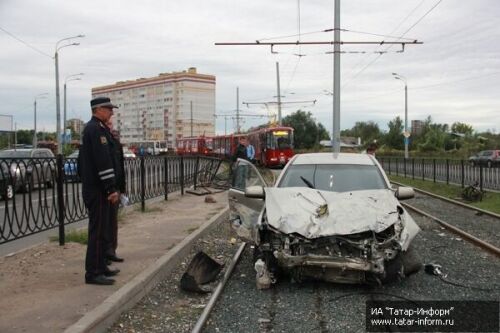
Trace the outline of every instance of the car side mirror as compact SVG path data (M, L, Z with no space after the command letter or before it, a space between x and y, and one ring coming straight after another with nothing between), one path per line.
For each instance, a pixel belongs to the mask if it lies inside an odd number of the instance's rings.
M260 186L250 186L245 188L245 196L249 198L254 198L263 199L265 198L265 194L264 187Z
M415 195L414 189L410 187L400 187L396 190L395 194L396 198L400 200L403 200L413 198Z

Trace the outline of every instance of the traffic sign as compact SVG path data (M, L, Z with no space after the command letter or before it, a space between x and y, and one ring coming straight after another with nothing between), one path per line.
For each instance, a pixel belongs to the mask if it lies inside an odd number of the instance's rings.
M404 131L403 134L405 138L409 138L411 134L410 133L409 131Z

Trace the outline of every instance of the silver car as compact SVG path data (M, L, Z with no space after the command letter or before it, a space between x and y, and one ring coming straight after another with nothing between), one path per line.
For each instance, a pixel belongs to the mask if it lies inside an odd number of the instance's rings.
M412 198L415 194L412 188L401 187L396 190L392 188L386 175L376 159L369 154L329 153L315 153L295 155L284 168L273 187L268 187L253 164L239 159L235 165L231 187L228 194L231 222L240 237L255 244L255 268L257 272L257 288L268 288L283 273L289 273L294 280L316 279L339 283L384 283L396 280L418 270L420 264L415 254L410 249L410 243L420 229L397 200Z
M37 148L35 149L13 149L0 151L0 195L7 199L13 198L14 192L23 192L28 193L36 186L41 186L52 187L54 182L55 162L54 155L49 149L43 148Z

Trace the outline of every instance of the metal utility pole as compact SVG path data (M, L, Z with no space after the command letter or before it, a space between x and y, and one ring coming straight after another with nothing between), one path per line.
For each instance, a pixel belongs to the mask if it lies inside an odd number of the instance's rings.
M193 137L193 104L191 100L190 103L190 136Z
M240 133L240 120L239 111L240 113L239 106L239 87L237 87L236 90L236 124L237 122L236 131L237 129L236 133Z
M269 42L259 40L252 42L229 42L215 43L216 46L270 46L271 53L276 53L273 47L280 46L315 45L334 45L334 76L333 112L332 145L334 152L340 152L340 51L340 45L389 45L398 44L402 46L401 50L395 52L402 53L405 49L405 45L411 45L424 44L421 42L405 38L406 41L347 41L340 41L340 0L335 0L334 29L327 29L322 32L329 32L334 31L334 41L312 41L304 42L300 41L290 42L279 42L275 41Z
M41 93L43 94L36 95L34 99L34 128L33 143L33 148L36 148L37 146L37 99L41 99L46 97L49 94L47 93Z
M392 73L396 79L400 80L404 82L405 90L405 106L404 127L404 131L403 136L404 134L405 159L409 159L409 141L410 133L408 130L408 90L407 81L405 77L397 73Z
M282 126L282 121L281 102L280 81L279 70L279 62L276 62L276 66L277 84L277 97L278 115L278 122L279 126Z
M77 74L69 75L65 78L64 85L64 94L63 99L64 103L63 118L63 133L62 133L64 137L63 142L63 144L66 144L66 139L65 135L66 131L67 113L67 82L75 80L81 80L81 78L77 76L85 75L83 74L85 73L79 73Z
M59 47L60 42L77 38L83 38L85 35L78 35L76 36L70 37L59 40L56 44L55 49L55 53L54 57L55 61L55 69L56 91L56 134L57 138L56 138L58 146L57 149L58 154L62 154L61 130L60 121L61 123L60 107L60 103L59 80L59 74L58 51L65 47L72 46L76 46L80 43L72 43L64 45Z
M335 0L334 7L335 5L334 24L334 69L333 78L334 76L333 85L333 112L332 141L332 145L333 153L340 153L340 0Z
M14 150L17 150L17 123L18 122L14 123Z

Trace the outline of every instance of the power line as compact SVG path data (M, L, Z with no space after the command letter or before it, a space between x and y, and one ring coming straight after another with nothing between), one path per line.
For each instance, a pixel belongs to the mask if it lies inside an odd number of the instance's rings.
M391 35L397 31L401 25L409 19L413 14L425 1L426 0L422 0L417 6L412 9L408 15L401 20L398 24L389 34L390 35ZM366 60L362 59L357 63L357 64L352 67L352 70L346 75L349 75L360 65ZM352 79L350 79L345 83L344 84L342 88L343 88L351 81L367 68L367 66L365 66L362 70L355 75ZM379 49L382 46L378 46L375 50ZM377 59L382 55L380 53ZM376 61L375 59L372 63ZM389 48L385 49L388 50Z
M41 54L50 58L52 58L53 57L44 52L40 50L26 42L16 36L8 31L1 27L0 26L0 30L1 30L8 35L18 41L22 43L26 46Z
M440 0L433 6L422 16L399 37L400 40L402 38L411 30L419 23L431 12L443 1L441 0ZM381 57L383 53L380 53L377 57L364 67L357 73L348 81L343 85L343 89L346 86L357 77L362 73L370 66L375 62ZM390 49L393 45L388 46L384 51L386 51ZM419 4L416 8L418 8Z

